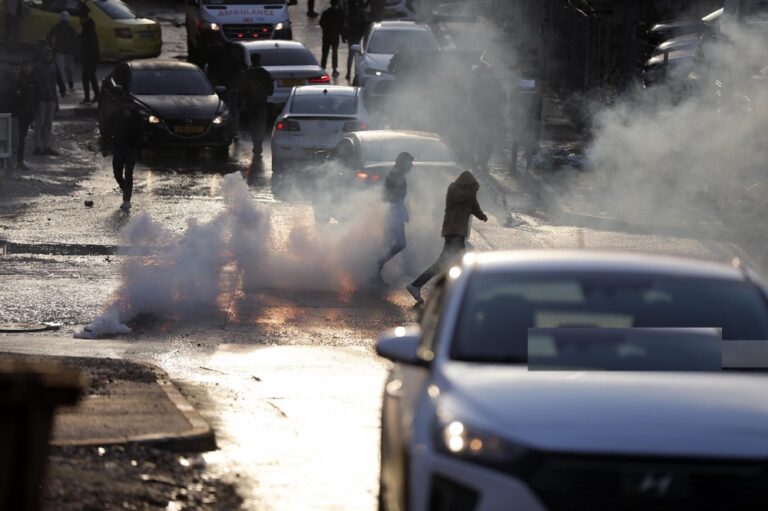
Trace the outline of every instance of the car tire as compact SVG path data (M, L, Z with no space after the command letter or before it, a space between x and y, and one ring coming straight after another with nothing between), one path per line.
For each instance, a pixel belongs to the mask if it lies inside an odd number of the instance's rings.
M221 145L223 146L218 146L214 148L214 154L217 159L225 161L229 159L229 149L230 149L229 145Z
M273 155L271 160L272 172L274 174L283 174L285 171L285 163L281 160Z

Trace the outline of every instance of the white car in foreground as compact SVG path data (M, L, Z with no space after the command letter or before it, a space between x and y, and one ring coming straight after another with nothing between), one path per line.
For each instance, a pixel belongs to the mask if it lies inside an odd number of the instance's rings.
M306 164L315 161L323 161L327 155L347 133L368 129L369 118L358 87L340 86L301 86L293 89L282 111L275 121L271 142L273 172L280 172L291 166Z
M397 328L379 339L376 352L394 362L385 385L382 414L380 510L570 510L765 509L768 504L768 423L767 380L758 373L719 372L720 350L731 339L767 339L768 311L765 291L738 267L668 257L585 252L526 252L469 254L438 283L423 313L420 328ZM634 331L625 336L597 335L574 344L552 335L528 339L528 328L601 327L669 329L645 339ZM679 329L721 330L716 337L695 331L678 336ZM549 370L528 370L532 360Z
M438 51L439 47L431 29L427 24L403 21L385 21L372 24L366 33L361 44L351 46L355 54L355 71L354 84L365 88L366 97L373 98L386 95L389 89L394 83L395 77L389 70L389 65L395 53L401 49L412 51Z

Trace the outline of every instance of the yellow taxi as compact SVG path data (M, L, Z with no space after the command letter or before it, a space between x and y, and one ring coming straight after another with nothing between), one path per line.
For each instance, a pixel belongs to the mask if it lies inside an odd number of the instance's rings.
M162 43L161 29L158 23L149 19L139 18L131 8L120 0L25 0L19 39L23 43L36 44L45 39L50 29L60 21L60 13L66 9L71 15L71 24L80 33L79 16L85 7L89 9L91 17L95 23L99 41L100 55L102 60L115 61L134 58L155 57L160 54ZM0 0L0 13L5 11L5 0Z

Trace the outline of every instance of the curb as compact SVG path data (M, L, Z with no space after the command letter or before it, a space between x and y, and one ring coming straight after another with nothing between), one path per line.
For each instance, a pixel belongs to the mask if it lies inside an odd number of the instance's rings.
M199 413L182 395L172 382L165 371L152 364L140 362L128 361L128 362L143 366L153 371L157 383L171 402L190 424L191 429L180 433L164 434L148 434L131 436L96 439L63 440L50 442L51 447L92 447L114 445L137 444L149 445L171 451L202 452L216 450L217 446L214 431Z

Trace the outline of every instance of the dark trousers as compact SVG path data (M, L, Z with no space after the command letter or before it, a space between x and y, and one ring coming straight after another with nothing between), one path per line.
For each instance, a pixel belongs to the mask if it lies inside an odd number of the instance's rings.
M315 2L315 0L307 0L307 12L314 12Z
M321 67L326 68L328 57L329 52L332 48L332 61L333 71L337 70L338 66L338 54L339 42L338 37L332 40L323 38L322 45L322 52Z
M85 99L90 99L90 90L92 86L94 94L94 99L97 99L99 95L99 89L96 74L96 64L87 63L83 65L81 77L84 91Z
M431 266L421 275L414 281L412 285L419 288L423 286L433 278L447 270L450 265L455 263L458 258L462 255L465 249L465 238L461 236L446 236L443 250L435 263Z
M26 137L33 120L33 116L18 116L18 130L17 153L17 164L23 163L26 144L25 145Z
M129 202L132 196L133 182L133 172L137 159L138 154L136 150L127 150L115 149L112 162L114 175L115 179L123 193L123 200Z
M58 65L56 67L56 79L57 85L60 93L63 97L66 93L66 84L65 84L63 75Z
M253 149L252 151L254 155L261 155L263 148L263 140L265 135L268 110L268 106L266 105L262 108L248 111L248 116L250 123L250 127L253 144Z

